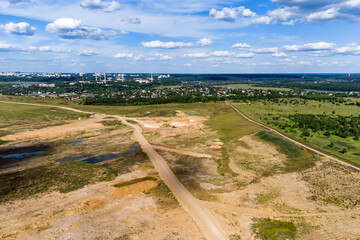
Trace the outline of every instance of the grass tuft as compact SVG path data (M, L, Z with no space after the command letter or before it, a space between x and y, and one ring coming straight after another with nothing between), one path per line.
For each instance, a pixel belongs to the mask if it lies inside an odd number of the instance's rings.
M290 222L282 221L278 220L274 220L267 218L261 218L259 219L255 219L254 224L253 222L252 227L256 233L258 238L262 239L263 240L292 240L296 238L296 233L297 229L294 223Z

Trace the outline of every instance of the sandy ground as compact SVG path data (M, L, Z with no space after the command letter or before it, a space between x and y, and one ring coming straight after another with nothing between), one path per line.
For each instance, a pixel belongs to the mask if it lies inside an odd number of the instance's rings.
M168 207L158 205L155 198L142 192L156 186L157 182L151 181L141 182L134 185L116 189L113 185L119 182L145 176L147 171L142 169L119 177L113 181L89 186L77 191L71 192L66 194L54 193L37 198L25 200L20 200L10 204L0 206L0 239L7 239L123 239L158 239L202 239L202 235L189 216L178 205Z
M2 137L0 138L4 141L12 141L29 139L40 138L44 139L45 138L54 138L68 135L73 134L77 132L93 130L103 129L105 128L103 124L99 123L104 115L97 114L88 119L72 121L71 123L59 126L51 127L44 128L36 130L32 130L19 133Z

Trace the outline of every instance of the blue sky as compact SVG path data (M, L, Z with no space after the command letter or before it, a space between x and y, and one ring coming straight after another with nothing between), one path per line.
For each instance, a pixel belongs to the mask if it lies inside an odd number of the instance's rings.
M226 1L210 0L184 0L180 1L166 0L125 0L121 1L91 0L0 0L0 71L45 72L141 72L185 73L330 73L360 72L360 0L230 0Z

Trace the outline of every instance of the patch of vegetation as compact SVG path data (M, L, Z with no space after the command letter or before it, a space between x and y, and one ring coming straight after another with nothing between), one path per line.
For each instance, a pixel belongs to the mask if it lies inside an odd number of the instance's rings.
M210 128L216 131L221 141L225 144L222 150L222 159L217 160L218 166L218 170L219 174L223 175L227 174L231 176L236 176L237 174L232 171L229 166L230 160L228 152L231 151L233 144L237 144L239 138L243 137L243 136L255 133L260 130L260 127L246 120L240 116L231 108L224 104L223 105L217 106L213 110L213 114L207 124Z
M151 176L147 176L145 177L134 179L133 179L129 181L122 182L114 185L114 187L120 188L121 187L132 185L138 183L149 180L151 181L155 181L159 180L155 177Z
M266 141L271 142L278 146L280 151L281 152L285 154L289 157L299 157L303 148L288 140L271 131L262 131L260 132L255 135Z
M139 123L133 120L128 120L130 119L126 120L128 123L133 124L137 124Z
M174 173L178 178L191 193L197 198L202 200L211 201L216 199L216 197L212 195L209 191L204 189L201 187L198 179L193 179L194 175L197 173L202 173L202 168L200 159L198 158L193 157L189 156L183 156L181 155L177 157L177 161L176 162L177 166L173 168L172 169Z
M111 120L113 121L103 121L101 122L104 126L116 129L120 129L126 127L126 125L124 125L121 121L115 120Z
M163 181L159 181L159 184L155 187L149 190L148 190L147 194L153 194L156 198L158 204L165 206L177 205L179 204L177 200L171 191L166 185Z
M117 160L111 161L108 162L111 168L115 170L118 174L123 174L131 172L134 165L141 164L151 164L148 157L146 153L144 153L140 148L136 153L129 155L123 157Z
M240 235L236 234L233 234L229 236L230 240L241 240L241 239Z
M288 157L286 161L284 161L284 167L283 172L299 172L315 166L316 161L318 160L317 157L310 153L308 151L292 142L273 132L269 131L262 131L258 133L257 132L256 136L265 141L271 142L277 146L280 152L284 154Z
M275 199L280 195L279 190L279 189L274 188L270 188L266 193L258 194L256 194L256 198L258 203L261 204L266 204Z
M309 183L311 196L310 199L316 201L326 204L334 205L349 208L354 208L360 205L360 176L357 170L345 166L337 163L326 162L321 165L303 172L302 175L303 180Z
M154 110L156 111L151 111L144 113L138 115L138 117L172 117L176 116L177 112L174 110Z
M84 163L78 163L66 162L68 163L54 164L50 164L28 169L18 172L0 175L0 203L3 203L19 199L24 199L42 193L54 191L58 191L64 193L79 189L87 185L102 181L109 181L115 178L116 172L110 168L103 168L96 165L91 165Z
M258 238L259 238L263 240L292 240L296 238L296 235L297 229L295 224L291 222L277 220L273 220L268 218L262 218L258 219L254 219L254 224L253 222L252 227L256 233Z

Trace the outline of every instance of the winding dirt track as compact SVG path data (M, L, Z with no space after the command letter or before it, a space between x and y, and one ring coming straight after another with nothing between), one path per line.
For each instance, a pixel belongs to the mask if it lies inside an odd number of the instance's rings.
M183 209L191 216L203 233L206 239L211 240L226 240L228 237L214 217L205 209L200 205L200 201L191 195L191 194L178 179L171 170L167 163L154 149L143 136L141 127L138 125L132 124L126 121L132 119L115 115L108 115L104 114L104 116L113 117L117 118L125 124L133 128L134 130L134 135L136 139L140 144L142 149L149 157L159 174L161 178L168 187L179 202ZM45 107L53 107L76 112L89 114L93 114L93 112L88 112L66 107L53 105L49 105L26 103L12 102L0 101L1 103L18 104Z
M341 163L341 164L352 168L356 170L360 171L360 168L353 165L345 162L332 156L319 151L313 148L299 142L287 136L272 128L260 123L256 121L251 119L244 114L238 109L232 105L228 102L225 103L232 108L244 118L249 121L267 130L274 132L279 135L288 140L302 147L311 151L312 152L321 156L327 157L328 159Z

